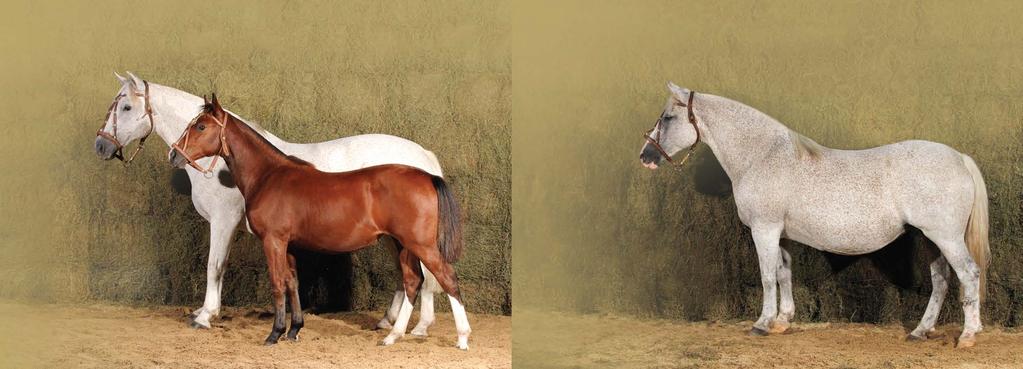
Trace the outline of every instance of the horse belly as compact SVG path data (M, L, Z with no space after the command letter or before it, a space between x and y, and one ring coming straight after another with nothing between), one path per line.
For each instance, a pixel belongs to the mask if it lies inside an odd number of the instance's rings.
M805 244L819 250L846 255L859 255L878 250L894 240L905 231L904 223L897 213L880 207L853 206L830 209L815 209L805 212L800 211L790 212L786 218L784 232L786 238Z

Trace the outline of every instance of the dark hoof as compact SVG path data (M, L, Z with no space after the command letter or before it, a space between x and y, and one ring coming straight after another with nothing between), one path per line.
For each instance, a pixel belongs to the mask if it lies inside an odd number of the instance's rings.
M189 326L194 329L209 329L209 328L194 321L190 321L190 322Z
M912 334L908 334L905 339L906 341L911 342L922 342L927 340L926 338L917 336Z
M272 346L276 344L276 342L268 339L264 342L264 346Z
M285 338L289 341L296 342L298 341L298 336L297 332L293 334L292 333L288 333Z
M748 336L768 336L768 331L755 327L753 327L749 332Z

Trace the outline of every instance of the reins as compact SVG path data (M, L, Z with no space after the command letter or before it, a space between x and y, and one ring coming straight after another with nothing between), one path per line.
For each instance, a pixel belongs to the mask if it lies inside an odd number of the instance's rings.
M688 103L683 103L679 102L676 104L687 107L688 121L693 127L696 133L696 139L681 160L677 162L673 160L671 156L666 152L660 144L663 118L658 118L653 128L644 134L647 141L650 144L662 155L664 159L674 166L675 170L682 170L685 163L696 149L696 145L700 142L700 132L697 126L696 116L693 111L693 102L695 91L690 91L688 99ZM651 137L651 133L656 133L655 137Z
M211 114L210 115L214 122L221 127L220 136L221 146L217 153L209 165L204 169L197 163L196 159L189 157L185 150L187 149L189 143L190 131L191 127L199 122L197 121L202 115L196 118L183 132L183 145L179 146L176 142L171 145L172 150L175 150L187 160L190 166L199 171L205 175L211 173L221 155L230 155L230 150L226 142L226 124L229 114L225 112L225 119L222 121ZM182 141L180 138L178 142Z
M149 85L147 81L143 80L144 88L144 93L142 94L135 92L135 96L143 97L145 104L145 112L144 116L148 118L150 125L148 132L140 139L136 148L130 156L126 160L123 154L124 147L117 138L117 106L120 100L128 95L125 94L119 94L112 103L105 118L103 126L97 131L97 135L102 137L113 143L116 147L113 157L121 161L125 166L129 166L134 159L144 147L145 141L152 133L155 127L154 115L150 101ZM105 122L113 118L112 129L112 133L108 133L104 131L106 124Z

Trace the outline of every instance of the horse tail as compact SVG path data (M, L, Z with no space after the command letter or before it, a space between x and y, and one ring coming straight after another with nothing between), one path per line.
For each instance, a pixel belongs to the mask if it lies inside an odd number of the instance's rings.
M965 239L968 249L979 270L979 291L980 301L984 300L986 293L986 275L991 257L989 245L989 236L988 196L985 184L979 169L974 161L968 155L962 155L964 163L974 182L974 197L971 214L966 228Z
M437 194L438 200L438 233L437 238L439 250L446 262L451 263L456 261L460 258L463 248L462 225L461 211L457 201L442 177L432 176L432 182Z

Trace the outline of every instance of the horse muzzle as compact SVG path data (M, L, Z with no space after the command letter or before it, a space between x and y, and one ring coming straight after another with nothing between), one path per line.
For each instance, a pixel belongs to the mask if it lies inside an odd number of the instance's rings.
M647 168L652 170L657 169L662 157L660 153L648 145L643 149L640 155L640 160L643 166Z
M171 165L176 168L183 168L187 164L187 160L184 155L183 155L176 149L172 148L168 154L168 159Z
M118 148L114 143L107 139L98 135L95 140L94 148L97 155L103 160L110 160L114 158Z

